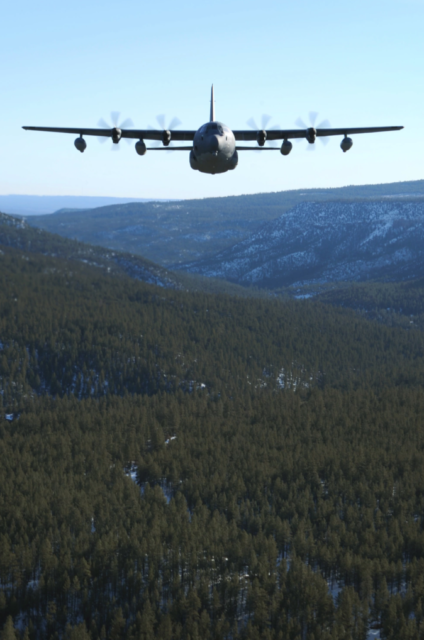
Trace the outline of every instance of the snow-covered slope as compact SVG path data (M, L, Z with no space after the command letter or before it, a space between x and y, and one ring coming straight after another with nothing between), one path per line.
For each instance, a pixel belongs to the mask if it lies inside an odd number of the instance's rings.
M357 281L374 279L403 280L424 275L424 199L382 199L375 201L304 203L298 205L274 221L264 224L261 229L244 240L208 259L177 266L187 271L225 279L242 284L270 288L291 285L321 283L335 281Z

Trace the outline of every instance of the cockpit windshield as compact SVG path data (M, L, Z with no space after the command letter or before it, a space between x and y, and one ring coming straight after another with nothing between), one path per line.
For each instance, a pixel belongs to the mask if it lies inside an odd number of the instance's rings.
M210 122L212 123L208 123L205 127L205 133L212 135L215 134L222 135L225 133L221 124L214 122Z

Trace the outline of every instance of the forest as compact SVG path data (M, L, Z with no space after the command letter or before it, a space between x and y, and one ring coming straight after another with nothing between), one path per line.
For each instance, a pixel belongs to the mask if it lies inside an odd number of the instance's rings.
M340 286L335 285L329 286L327 291L319 292L317 298L322 302L331 304L336 306L354 309L359 314L363 316L391 326L396 325L406 328L424 328L424 278L418 278L410 281L396 282L347 283Z
M424 336L420 328L373 321L353 310L322 301L246 298L158 287L75 260L0 245L0 626L2 639L257 640L365 640L373 636L391 640L424 638ZM397 306L402 307L402 287L390 291ZM375 301L389 293L377 291Z

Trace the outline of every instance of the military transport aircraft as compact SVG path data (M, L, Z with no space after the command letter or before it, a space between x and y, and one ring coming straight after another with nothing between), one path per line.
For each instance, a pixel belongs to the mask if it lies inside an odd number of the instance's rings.
M306 127L295 129L263 128L258 130L256 124L252 130L234 130L215 120L214 105L214 93L212 85L211 94L210 121L196 130L174 130L163 128L163 130L148 129L140 130L114 126L110 128L74 128L38 127L25 126L24 129L29 130L75 134L79 134L74 143L77 150L83 153L87 145L84 136L110 137L116 146L122 138L138 139L135 145L136 152L142 156L149 150L188 151L191 168L204 173L215 174L235 169L238 163L238 151L255 150L266 151L279 150L284 157L292 151L291 139L305 138L310 145L314 144L317 137L324 138L337 135L344 135L340 145L343 152L349 151L354 141L347 135L391 131L403 129L403 126L355 128L350 127L338 128ZM193 141L191 146L170 146L171 141ZM144 140L160 141L163 146L147 148ZM266 147L265 142L282 140L281 147ZM239 146L237 141L256 141L257 146Z

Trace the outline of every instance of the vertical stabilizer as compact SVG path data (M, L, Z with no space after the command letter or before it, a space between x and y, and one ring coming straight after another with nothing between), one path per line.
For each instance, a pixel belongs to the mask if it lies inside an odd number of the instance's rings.
M210 114L210 120L212 123L215 119L214 100L214 88L212 84L211 91L211 95Z

